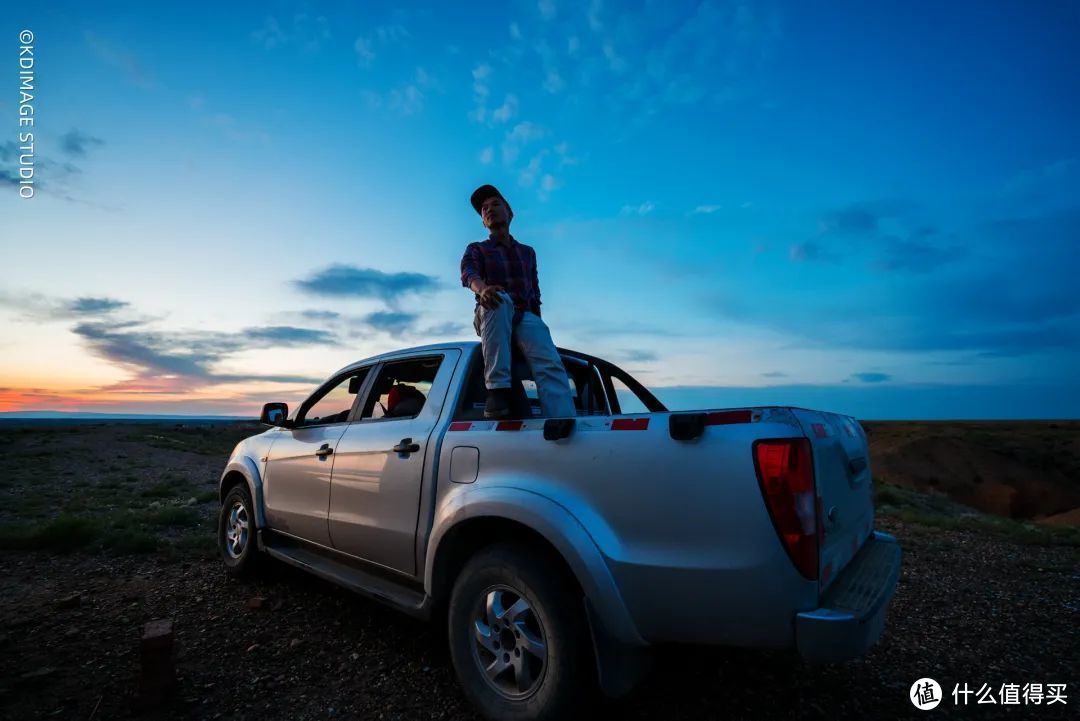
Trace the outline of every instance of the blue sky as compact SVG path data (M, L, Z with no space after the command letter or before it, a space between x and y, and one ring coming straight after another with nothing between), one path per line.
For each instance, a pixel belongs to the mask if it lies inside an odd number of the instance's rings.
M336 368L376 352L452 338L471 339L472 295L459 285L458 264L464 245L487 235L467 200L477 184L496 183L515 209L514 235L537 248L545 317L558 344L613 359L678 408L790 403L874 418L1077 417L1080 406L1080 295L1075 291L1080 225L1077 54L1080 6L1070 3L907 3L563 2L545 0L500 5L295 3L26 5L3 14L11 89L1 94L0 191L5 224L0 302L0 408L212 413L254 412L263 400L297 401ZM27 28L35 35L35 198L18 198L18 34Z

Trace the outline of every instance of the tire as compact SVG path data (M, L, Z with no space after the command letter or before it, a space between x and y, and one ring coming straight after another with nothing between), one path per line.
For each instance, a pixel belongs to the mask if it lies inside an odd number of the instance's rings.
M455 581L448 609L448 634L453 665L467 697L486 718L501 721L535 721L570 718L585 712L595 698L596 678L582 596L557 560L518 545L500 544L480 550L466 564Z
M235 486L227 493L219 511L218 528L218 547L228 575L234 577L252 576L258 568L260 557L255 535L255 523L254 506L246 486L242 483Z

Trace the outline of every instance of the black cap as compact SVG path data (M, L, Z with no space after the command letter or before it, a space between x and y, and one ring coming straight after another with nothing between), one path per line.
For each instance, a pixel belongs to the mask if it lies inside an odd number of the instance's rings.
M489 185L482 185L473 192L471 198L471 204L479 215L481 212L481 207L484 202L491 197L499 197L506 205L511 217L513 216L513 211L505 197L493 186Z

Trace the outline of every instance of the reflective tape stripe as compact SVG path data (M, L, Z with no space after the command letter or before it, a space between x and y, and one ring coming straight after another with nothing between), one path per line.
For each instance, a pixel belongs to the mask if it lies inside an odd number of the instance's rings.
M524 425L523 421L517 420L519 421L501 421L496 425L495 430L500 431L517 431L522 429Z
M632 419L616 419L611 422L611 430L647 430L649 423L649 418L636 418Z
M752 422L752 412L749 410L738 410L736 411L725 411L711 412L706 414L705 425L717 425L743 423L748 423Z
M448 431L467 431L471 429L472 424L469 422L453 422L448 426Z

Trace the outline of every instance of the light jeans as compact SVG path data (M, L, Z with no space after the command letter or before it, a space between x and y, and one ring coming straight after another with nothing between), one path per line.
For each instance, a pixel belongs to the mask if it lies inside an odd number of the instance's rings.
M548 328L540 317L529 311L525 311L515 330L513 326L514 307L511 297L505 292L499 292L504 301L493 309L477 307L485 370L485 384L488 389L511 388L511 340L515 339L530 368L537 387L543 417L573 417L577 415L564 366L553 342Z

